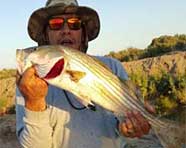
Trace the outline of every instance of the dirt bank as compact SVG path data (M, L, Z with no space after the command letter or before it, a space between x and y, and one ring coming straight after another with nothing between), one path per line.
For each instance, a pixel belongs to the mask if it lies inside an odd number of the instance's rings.
M20 147L17 140L16 135L16 127L15 127L16 125L15 114L11 114L9 115L5 115L1 117L0 118L0 148L20 148Z

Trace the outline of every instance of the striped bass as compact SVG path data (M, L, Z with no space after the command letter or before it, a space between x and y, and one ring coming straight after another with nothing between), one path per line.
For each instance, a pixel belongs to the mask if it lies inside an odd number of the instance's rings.
M79 51L62 46L58 45L52 46L43 46L37 47L34 51L24 50L17 50L16 54L16 58L18 66L18 73L23 74L26 69L32 66L34 66L39 77L45 80L50 84L69 91L76 95L78 100L85 105L91 104L93 105L95 103L112 112L117 116L122 116L129 110L137 110L148 120L152 127L155 131L162 145L166 148L181 148L181 145L186 142L185 136L186 130L185 132L186 127L183 125L179 125L175 122L163 119L158 118L146 111L143 104L140 100L139 95L136 91L136 89L129 80L122 80L112 73L110 69L101 62L93 57Z

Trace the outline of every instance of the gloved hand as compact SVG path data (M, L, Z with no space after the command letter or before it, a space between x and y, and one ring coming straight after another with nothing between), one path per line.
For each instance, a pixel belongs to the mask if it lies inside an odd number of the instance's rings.
M25 107L30 110L35 111L42 111L46 109L46 103L45 98L47 94L48 90L48 85L45 81L41 79L37 76L36 71L34 67L30 67L32 68L29 68L24 72L22 76L17 76L17 78L16 82L18 87L20 91L24 97L25 101Z
M131 111L127 112L126 116L126 120L120 123L119 125L119 129L120 133L123 133L121 134L127 137L133 138L137 137L139 138L146 134L148 134L151 127L147 120L142 116L140 112L136 111ZM155 109L147 102L144 103L146 104L144 104L147 110L151 113L155 113Z

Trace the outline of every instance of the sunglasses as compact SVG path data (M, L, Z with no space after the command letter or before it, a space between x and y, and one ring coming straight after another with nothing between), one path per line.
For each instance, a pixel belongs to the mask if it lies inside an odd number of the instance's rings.
M53 30L60 30L64 25L66 22L68 25L69 29L74 30L78 30L80 29L82 25L82 21L81 19L76 17L71 17L73 18L66 18L68 19L62 18L53 18L49 19L48 24L50 29Z

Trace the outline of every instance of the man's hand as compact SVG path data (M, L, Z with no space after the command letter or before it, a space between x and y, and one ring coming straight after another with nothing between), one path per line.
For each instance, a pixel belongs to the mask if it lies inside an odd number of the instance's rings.
M46 109L46 105L45 98L47 94L48 90L48 86L46 82L38 77L34 68L35 67L30 67L32 68L28 68L23 74L21 78L20 76L17 80L17 84L21 92L25 99L25 107L29 109L29 110L36 111L42 111Z
M139 138L146 134L148 134L150 129L150 125L146 119L142 116L140 112L136 111L130 111L132 112L127 112L126 116L126 120L123 122L119 124L119 130L124 136L132 138L138 137ZM148 111L152 113L155 113L155 109L147 102L145 102L145 106Z

